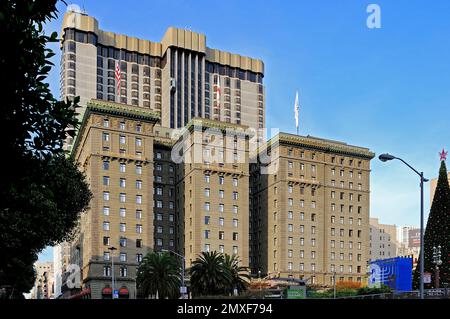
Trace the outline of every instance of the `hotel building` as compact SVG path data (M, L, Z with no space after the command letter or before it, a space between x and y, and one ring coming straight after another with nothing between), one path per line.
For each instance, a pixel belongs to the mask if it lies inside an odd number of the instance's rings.
M241 266L248 266L253 273L310 278L313 283L329 284L334 271L340 280L362 280L368 258L369 230L370 159L374 156L368 149L322 139L281 133L258 149L257 155L249 149L254 146L252 129L265 127L265 111L264 66L262 61L206 47L205 35L186 30L169 28L159 43L100 30L96 19L81 12L69 11L64 15L61 40L61 97L66 98L80 97L82 125L72 145L72 156L86 175L94 196L88 211L81 216L78 234L70 244L70 262L81 267L81 287L70 292L73 298L112 298L112 262L114 258L115 287L121 298L136 298L136 270L145 255L151 251L171 250L185 256L187 269L202 251L215 251L238 255ZM115 68L118 63L121 71L120 92L116 91Z
M332 285L335 271L337 280L362 282L366 272L366 263L369 257L369 212L370 190L370 161L375 155L367 149L348 145L344 143L316 138L280 133L269 141L260 151L258 163L251 165L250 265L253 273L261 272L271 277L290 277L304 279L313 284Z

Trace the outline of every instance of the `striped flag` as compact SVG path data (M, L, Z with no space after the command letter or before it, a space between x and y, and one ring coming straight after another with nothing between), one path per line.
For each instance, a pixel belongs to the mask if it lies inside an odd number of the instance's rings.
M220 77L218 74L217 80L216 93L216 97L218 105L219 107L220 105L220 96L221 92L220 83Z
M121 74L120 69L119 62L117 62L115 70L115 76L117 83L117 94L120 98L120 88Z

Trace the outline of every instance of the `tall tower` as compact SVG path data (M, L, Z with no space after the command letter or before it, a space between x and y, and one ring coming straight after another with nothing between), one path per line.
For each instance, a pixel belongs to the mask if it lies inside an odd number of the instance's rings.
M159 43L101 30L96 19L76 10L70 10L64 15L61 36L61 98L70 98L80 95L81 118L88 100L96 99L122 103L149 109L160 113L162 126L173 128L182 128L192 119L197 117L244 125L255 128L261 128L265 126L264 67L262 60L256 59L207 47L205 34L169 27ZM117 63L121 67L120 93L118 92L114 72Z

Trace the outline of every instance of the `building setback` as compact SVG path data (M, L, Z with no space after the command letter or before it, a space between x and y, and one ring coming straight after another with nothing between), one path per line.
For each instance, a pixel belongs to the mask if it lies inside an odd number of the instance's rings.
M263 80L264 66L260 60L207 47L205 34L169 27L159 43L101 30L96 19L81 12L69 11L64 15L61 36L61 95L62 99L80 96L81 117L87 103L92 99L99 99L142 107L159 113L161 117L160 124L165 127L182 128L193 118L197 117L261 128L265 125L265 104ZM120 92L116 92L115 67L119 62L121 73ZM215 93L220 87L220 94Z

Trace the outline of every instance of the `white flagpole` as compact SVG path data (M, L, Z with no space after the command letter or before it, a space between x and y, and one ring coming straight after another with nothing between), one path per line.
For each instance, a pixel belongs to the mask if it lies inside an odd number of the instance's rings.
M296 130L298 136L299 134L299 107L298 94L298 90L296 93L294 108L295 121L296 125Z

